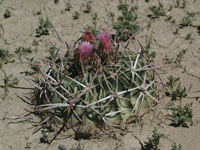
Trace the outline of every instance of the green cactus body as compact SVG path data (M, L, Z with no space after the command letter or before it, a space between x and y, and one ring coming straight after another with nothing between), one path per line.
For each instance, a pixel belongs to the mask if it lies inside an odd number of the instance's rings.
M38 104L38 108L42 104L62 104L62 107L49 108L44 112L54 112L56 108L60 114L59 118L64 120L72 126L83 123L84 121L97 123L104 122L110 125L117 125L124 124L141 110L145 110L152 102L150 94L153 98L155 89L153 82L154 79L153 74L153 70L149 69L140 69L145 66L142 56L138 52L137 54L130 51L121 50L117 50L113 47L112 55L108 61L100 61L99 68L95 68L97 63L89 62L95 60L91 58L87 58L88 63L81 64L81 62L75 62L74 55L65 55L66 60L73 60L64 62L57 61L57 66L66 65L61 69L55 68L50 68L51 71L43 73L43 77L49 75L51 78L44 77L47 82L41 84L40 86L43 86L43 90L40 90L39 94L42 95ZM97 56L99 52L94 51ZM95 63L95 67L91 65ZM94 55L90 55L92 58ZM71 56L71 59L67 58ZM101 56L99 56L100 60Z

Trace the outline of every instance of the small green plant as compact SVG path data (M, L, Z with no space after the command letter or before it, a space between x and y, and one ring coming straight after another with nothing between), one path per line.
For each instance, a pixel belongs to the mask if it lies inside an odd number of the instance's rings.
M5 92L4 90L4 95L3 99L6 97L9 92L8 89L10 87L15 87L13 86L18 85L19 81L19 79L15 77L12 76L14 75L9 74L11 75L7 75L5 71L3 71L4 75L3 81L4 83L4 88Z
M187 34L185 39L187 40L191 40L192 35L193 34L189 33Z
M172 20L172 16L168 15L170 16L165 16L168 17L164 20L168 21Z
M168 11L172 11L173 7L173 5L170 5L170 9L169 7Z
M188 92L189 92L192 86L189 87L189 89L185 89L187 88L181 86L180 78L179 77L177 78L170 75L168 78L169 81L167 83L168 86L166 94L171 97L172 102L175 102L173 101L178 100L179 102L179 106L175 107L176 106L171 106L171 108L170 108L172 111L173 112L169 119L174 123L170 125L177 126L179 126L188 127L187 122L191 123L192 125L192 115L193 117L192 111L192 107L191 109L192 103L188 104L186 104L183 108L182 105L182 99L186 97ZM173 104L175 103L170 103Z
M39 72L40 68L39 64L41 63L39 62L34 60L34 57L29 58L27 57L24 58L29 62L30 65L29 65L32 70L34 71L30 73L27 73L27 75L31 75Z
M40 138L40 142L43 143L50 143L49 138L48 140L48 135L52 132L51 129L47 128L43 128L41 131L42 137Z
M179 28L177 26L175 30L173 33L174 34L179 34Z
M186 0L183 0L183 3L182 8L185 8L186 6Z
M144 49L144 53L147 58L148 61L151 62L152 62L152 61L156 56L156 52L155 51L151 52L150 51L152 38L152 34L148 39L147 37L146 44L146 45Z
M170 22L173 24L177 23L176 22L176 19L174 19Z
M57 56L57 49L55 47L51 46L49 49L50 55L49 59L51 60L55 60Z
M174 63L177 63L175 64L180 65L181 61L183 60L184 56L188 50L189 49L182 49L178 54L176 58L175 59Z
M177 82L181 80L180 79L178 76L177 78L172 76L171 74L168 78L168 80L167 85L173 88L176 86L177 86Z
M13 59L14 55L9 53L9 51L4 49L0 48L0 69L1 69L3 64L12 63L16 60Z
M158 0L159 4L160 5L156 6L155 5L150 8L153 14L154 19L155 18L158 18L160 16L165 16L166 14L166 12L163 4L159 1Z
M178 8L183 8L183 10L186 6L186 1L184 0L182 0L182 6L180 0L176 0L175 8L176 6L176 8L180 7Z
M167 81L168 89L167 87L166 95L171 97L172 101L177 100L182 100L183 97L184 99L187 95L187 94L190 90L192 86L189 87L189 89L185 89L187 88L181 86L181 82L179 77L177 77L177 78L170 75L168 78L168 83Z
M97 13L93 13L95 14L92 14L92 23L94 27L94 29L93 29L95 33L97 32L96 29L98 16Z
M164 134L158 132L156 128L154 128L152 137L148 137L148 141L146 142L145 143L143 150L160 150L158 147L159 142L161 137L165 136L164 135Z
M8 18L11 17L11 14L9 10L7 8L4 13L4 18Z
M91 13L92 9L92 4L91 6L92 1L88 1L86 4L86 10L85 8L84 13Z
M182 150L182 147L179 143L178 147L175 142L172 144L172 149L170 150Z
M173 112L171 116L170 115L170 120L174 123L171 125L173 125L177 127L181 126L184 127L189 127L187 123L190 123L191 126L193 122L192 119L193 115L192 110L192 103L188 104L187 104L183 107L182 108L181 99L180 101L180 105L177 107L171 107L172 112Z
M80 15L76 10L73 16L73 19L76 20L79 18Z
M36 11L38 12L33 12L33 14L34 16L39 15L43 14L42 13L42 11L40 10Z
M180 6L180 0L176 0L176 5L175 6L176 8Z
M183 19L182 19L180 24L179 27L182 28L187 27L191 25L194 19L195 15L195 13L189 13L188 11L187 16L183 17Z
M21 46L15 49L17 50L15 52L19 57L21 60L21 56L31 54L33 50L29 47L26 48L26 47Z
M184 56L186 53L188 49L183 49L177 54L176 58L169 58L166 54L164 59L163 59L165 64L169 64L174 63L178 65L179 67L181 64L182 59L183 61Z
M200 35L200 26L197 27L197 31Z
M112 12L110 12L111 21L114 22L114 20L115 14Z
M125 41L126 41L133 35L138 31L139 27L136 22L138 17L137 16L137 12L136 14L137 7L133 7L129 10L126 2L125 0L125 4L123 4L121 3L118 7L118 9L122 12L122 16L119 16L116 23L113 24L113 30L114 28L117 32L118 37L119 35L120 40Z
M32 43L32 46L38 46L39 45L38 41L34 39Z
M68 0L68 1L65 5L65 11L70 11L72 7L71 2L70 0Z
M165 64L170 64L174 62L174 58L169 58L168 55L165 55L165 58L163 59Z
M49 29L51 26L51 24L48 17L47 16L45 20L43 17L40 17L39 20L39 26L40 27L36 28L36 37L41 37L43 35L49 35Z
M54 2L56 5L59 1L60 0L54 0Z

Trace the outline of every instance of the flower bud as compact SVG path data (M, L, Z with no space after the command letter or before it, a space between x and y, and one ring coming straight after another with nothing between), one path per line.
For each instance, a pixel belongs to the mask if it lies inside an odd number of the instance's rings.
M103 32L99 34L98 37L99 42L100 46L100 50L101 49L103 53L110 53L112 50L112 45L111 38L110 34L106 32Z
M90 26L87 31L83 33L82 37L82 41L91 42L89 43L94 43L95 38L92 32Z
M79 45L77 50L76 51L75 56L76 60L81 61L82 59L83 62L87 62L90 58L91 52L92 54L93 45L92 45L88 42L84 42L86 41L82 42L81 41L80 45Z

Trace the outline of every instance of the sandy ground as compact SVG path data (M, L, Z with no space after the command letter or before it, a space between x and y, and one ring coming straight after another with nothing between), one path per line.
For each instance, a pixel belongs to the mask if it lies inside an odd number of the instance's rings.
M60 0L58 4L54 4L53 0L1 0L0 9L0 48L9 49L9 52L13 54L18 46L30 47L38 50L27 57L43 58L48 55L48 49L52 43L63 50L67 49L62 45L53 32L50 31L50 35L39 38L35 38L35 31L39 23L39 17L38 12L41 12L45 18L47 15L61 37L71 45L80 37L86 26L92 25L92 19L91 14L84 13L86 5L86 1L82 0L75 0L71 1L72 8L70 12L65 10L66 6L63 0ZM192 84L191 92L198 91L200 83L200 37L197 28L200 24L199 0L186 0L186 9L175 8L175 1L160 0L164 5L166 13L176 19L175 25L166 20L166 16L154 19L150 19L147 15L152 14L149 8L154 5L158 5L158 0L151 0L148 3L143 0L139 0L138 5L139 25L141 29L136 37L144 46L146 38L152 34L153 36L151 50L157 52L156 65L162 65L165 55L171 57L175 57L181 49L188 49L181 64L186 68L186 72L179 68L172 69L167 67L165 74L162 74L163 81L166 81L166 77L171 74L180 77L183 85L188 87ZM144 117L140 124L130 125L129 132L124 135L122 133L117 135L98 139L85 140L81 141L81 146L86 150L109 150L113 149L124 150L139 150L141 146L138 139L144 143L151 134L155 126L159 131L165 135L161 140L159 145L161 150L170 150L173 142L182 145L182 150L198 150L200 146L200 100L185 98L184 103L193 102L193 125L188 128L169 126L170 121L165 120L164 116L169 112L165 109L165 105L170 99L163 96L159 105L151 113ZM19 123L13 123L19 120L9 120L3 118L10 117L14 117L18 115L24 114L27 110L31 110L30 106L23 102L18 96L22 97L29 96L31 85L25 79L24 71L29 70L27 63L19 63L26 61L25 59L19 60L16 55L14 63L3 65L3 68L7 74L12 74L20 80L18 88L9 88L9 92L5 99L0 98L0 150L22 150L26 149L37 150L41 150L45 149L54 150L58 149L58 145L63 145L68 149L77 146L80 141L76 141L73 137L65 138L72 132L70 131L63 134L63 139L53 141L51 145L40 143L41 132L39 131L33 134L34 128L30 122L22 118ZM112 21L108 14L112 11L115 15L114 20L116 21L117 17L120 13L117 8L118 4L118 0L92 0L92 11L98 13L97 29L104 30L114 33L112 26ZM191 26L180 29L178 34L173 34L184 16L186 16L187 11L197 13L193 21ZM2 16L7 8L11 13L11 17L6 19ZM76 10L80 15L78 20L73 20L73 16ZM0 84L3 85L3 78L4 74L0 70ZM39 46L32 46L33 40L38 40ZM188 33L191 33L191 40L184 39ZM199 93L194 93L190 92L189 97L198 96ZM2 98L5 91L1 85L0 92ZM134 6L137 2L128 1L129 5ZM39 121L34 117L29 117L35 121ZM170 5L174 8L170 11ZM182 4L183 0L180 0L180 4Z

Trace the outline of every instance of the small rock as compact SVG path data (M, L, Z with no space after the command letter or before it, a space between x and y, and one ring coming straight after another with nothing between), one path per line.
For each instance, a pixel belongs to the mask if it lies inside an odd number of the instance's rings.
M63 145L59 145L58 148L58 150L67 150L65 146Z

